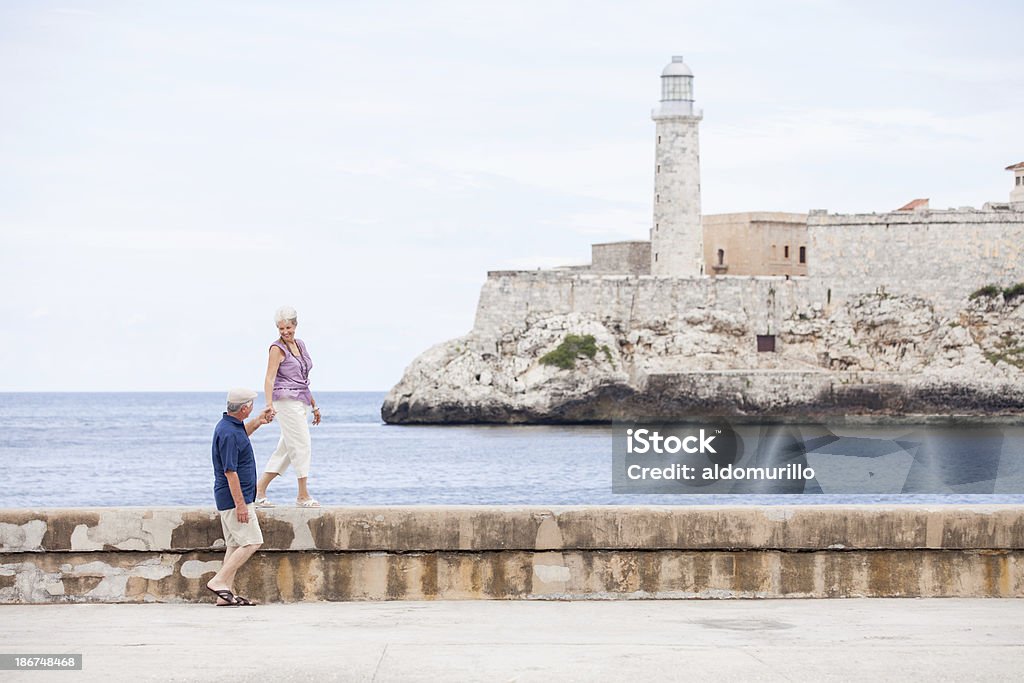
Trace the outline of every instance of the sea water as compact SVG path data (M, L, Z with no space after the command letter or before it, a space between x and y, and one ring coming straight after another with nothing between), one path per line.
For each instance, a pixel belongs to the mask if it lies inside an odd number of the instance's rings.
M1024 503L1024 495L625 495L612 493L612 431L610 426L397 426L381 424L379 411L384 392L316 392L324 421L311 429L313 456L308 488L325 505L492 504L568 505L727 504L945 503ZM211 435L224 409L224 393L0 393L0 508L123 506L212 506ZM260 428L251 438L260 470L277 444L280 428L274 423ZM294 504L297 489L294 475L289 471L270 486L270 498L281 504Z

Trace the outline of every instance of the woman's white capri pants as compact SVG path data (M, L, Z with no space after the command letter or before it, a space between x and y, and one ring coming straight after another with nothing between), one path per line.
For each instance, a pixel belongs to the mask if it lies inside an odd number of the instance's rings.
M306 478L309 472L311 457L310 433L307 418L309 407L305 402L287 399L278 399L273 402L276 413L276 421L280 424L281 434L279 442L265 468L265 472L283 474L291 464L294 469L297 478Z

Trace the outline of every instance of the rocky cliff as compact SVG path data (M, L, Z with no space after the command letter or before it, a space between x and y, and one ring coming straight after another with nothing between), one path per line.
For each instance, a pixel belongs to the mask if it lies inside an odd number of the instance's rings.
M382 417L388 423L577 423L641 417L673 418L698 413L753 417L823 418L851 414L894 416L913 414L975 415L1024 414L1024 296L1007 297L1001 292L938 306L918 296L888 294L884 290L852 296L831 306L812 297L791 297L766 320L763 308L747 303L724 307L720 300L686 307L671 315L613 315L579 306L570 294L566 310L532 310L516 321L491 325L479 324L466 336L437 345L415 359L382 405ZM570 335L593 335L596 354L578 356L571 370L540 362ZM776 352L758 352L755 337L769 332L776 340Z

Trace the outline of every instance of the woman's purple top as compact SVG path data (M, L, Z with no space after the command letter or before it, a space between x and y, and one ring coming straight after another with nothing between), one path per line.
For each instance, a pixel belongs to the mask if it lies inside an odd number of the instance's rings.
M273 387L272 400L285 399L299 400L311 405L312 397L309 387L309 372L312 367L312 361L304 344L300 339L295 340L301 354L297 358L285 344L278 340L272 343L284 352L284 358L279 365Z

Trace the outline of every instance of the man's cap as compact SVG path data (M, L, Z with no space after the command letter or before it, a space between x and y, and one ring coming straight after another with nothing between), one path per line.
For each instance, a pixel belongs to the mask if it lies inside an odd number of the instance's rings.
M227 398L227 403L232 404L240 404L247 403L254 400L257 396L257 392L244 388L233 388L228 391Z

